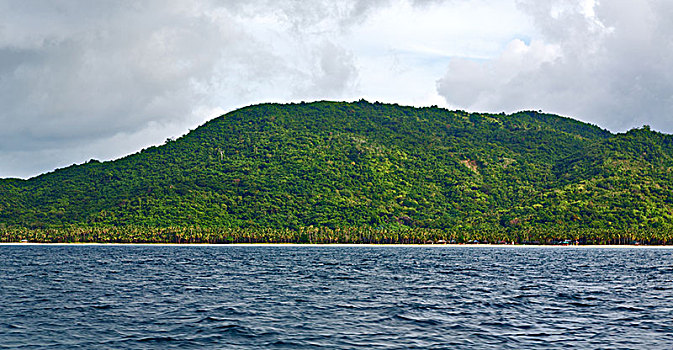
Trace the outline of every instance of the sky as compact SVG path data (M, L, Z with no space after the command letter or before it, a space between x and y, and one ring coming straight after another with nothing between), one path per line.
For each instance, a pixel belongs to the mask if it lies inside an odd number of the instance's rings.
M619 133L645 124L660 132L673 133L673 1L667 0L311 0L97 0L0 0L0 178L13 177L26 178L91 159L112 160L179 136L220 115L250 104L323 100L352 101L361 99L417 106L437 105L445 108L498 113L533 109L572 117Z

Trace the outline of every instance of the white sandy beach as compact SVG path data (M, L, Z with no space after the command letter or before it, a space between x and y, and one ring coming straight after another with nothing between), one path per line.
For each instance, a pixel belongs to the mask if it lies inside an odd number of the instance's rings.
M443 248L473 248L477 249L482 248L522 248L526 249L533 248L566 249L669 249L673 249L673 246L647 245L570 245L566 246L558 245L525 245L477 244L308 244L286 243L239 243L229 244L173 243L44 243L19 242L15 243L0 243L0 246L159 246L182 247L354 247L375 247L380 248L403 247L420 247L440 249Z

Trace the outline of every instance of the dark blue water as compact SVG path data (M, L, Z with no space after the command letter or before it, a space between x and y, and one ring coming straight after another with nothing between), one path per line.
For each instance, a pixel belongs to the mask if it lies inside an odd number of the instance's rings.
M162 349L170 348L271 349L393 349L428 348L439 349L476 348L489 349L555 348L626 348L673 349L673 249L630 249L414 247L110 246L0 246L0 348L92 349L97 348Z

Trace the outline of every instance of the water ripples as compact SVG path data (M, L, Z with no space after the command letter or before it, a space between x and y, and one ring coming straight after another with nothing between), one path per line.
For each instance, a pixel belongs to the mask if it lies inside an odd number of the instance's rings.
M0 269L0 348L59 348L63 349L118 348L147 349L186 348L372 349L481 348L489 349L554 348L630 348L673 349L673 298L673 249L623 249L420 247L179 246L0 246L3 265Z

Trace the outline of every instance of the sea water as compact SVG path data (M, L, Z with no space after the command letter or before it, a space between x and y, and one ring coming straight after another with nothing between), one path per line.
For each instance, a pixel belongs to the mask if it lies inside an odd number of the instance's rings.
M468 349L630 348L673 349L673 250L638 248L617 249L549 248L343 246L180 246L88 245L1 245L0 250L0 348L95 349L99 348L158 349L176 348L263 349Z

